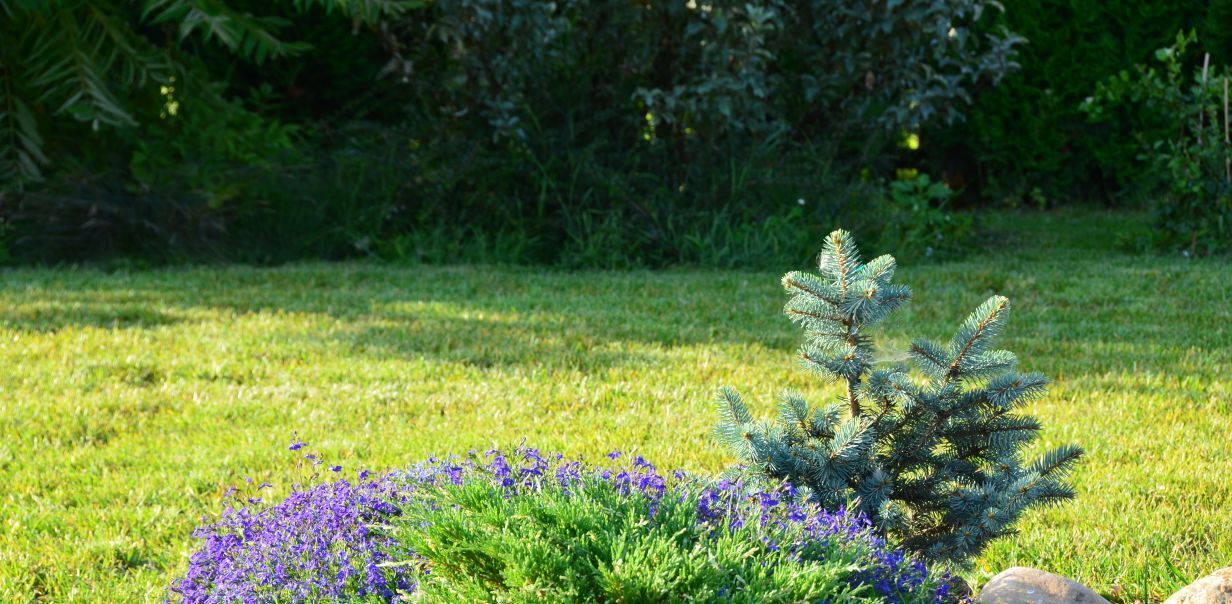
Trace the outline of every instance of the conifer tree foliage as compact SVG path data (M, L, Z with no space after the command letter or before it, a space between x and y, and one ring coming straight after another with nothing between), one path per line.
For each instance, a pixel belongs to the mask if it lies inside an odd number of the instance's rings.
M925 381L913 380L905 366L876 367L872 340L866 332L912 298L909 287L891 282L897 263L887 254L863 263L850 233L839 229L828 236L819 259L820 275L790 271L781 283L791 296L784 313L806 332L799 358L808 369L844 385L840 402L815 410L796 393L784 393L775 422L756 422L742 398L731 388L722 388L717 404L720 418L714 437L740 460L732 472L770 481L787 480L824 507L850 505L866 513L881 531L929 559L962 564L980 553L993 539L1013 533L1013 523L1030 507L1062 502L1075 496L1065 479L1083 453L1077 446L1062 446L1027 464L1021 450L1035 439L1042 425L1020 409L1044 393L1047 381L1043 374L1017 372L1015 354L993 347L1009 316L1009 300L995 295L970 314L947 345L916 339L909 352Z

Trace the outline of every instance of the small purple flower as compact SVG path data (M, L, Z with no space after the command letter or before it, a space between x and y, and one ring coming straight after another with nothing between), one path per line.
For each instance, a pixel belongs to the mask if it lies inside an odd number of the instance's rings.
M336 473L340 472L342 470L342 466L340 465L335 465L330 467L330 471Z
M779 493L772 491L764 491L759 496L759 502L763 510L767 510L780 504Z

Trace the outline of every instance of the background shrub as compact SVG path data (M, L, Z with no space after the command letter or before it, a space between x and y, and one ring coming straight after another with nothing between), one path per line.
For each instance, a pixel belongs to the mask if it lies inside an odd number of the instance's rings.
M373 254L408 261L479 259L606 267L692 264L747 266L801 258L800 232L818 234L822 220L883 207L884 192L845 198L841 192L865 186L852 175L866 169L875 183L893 174L897 144L905 131L958 120L971 96L1013 69L1014 35L985 26L992 5L980 0L869 4L839 0L674 3L472 0L353 3L322 1L283 6L238 0L225 3L155 2L121 7L102 0L6 5L13 41L0 57L0 68L22 77L5 94L1 212L13 218L13 254L33 260L78 259L165 249L168 258L207 254L257 261ZM104 245L64 237L89 230L78 207L102 208L126 239L182 229L156 222L171 212L149 213L126 225L131 199L195 209L212 228L190 246L185 237L156 236L146 245ZM79 50L99 55L74 73L58 71L57 61ZM77 198L70 203L28 203L27 194ZM98 32L86 51L67 31ZM71 92L82 81L93 82L81 96Z
M1210 53L1204 53L1200 69L1187 67L1197 37L1178 33L1174 45L1156 50L1154 65L1139 67L1132 77L1126 72L1100 83L1083 107L1094 120L1101 121L1118 112L1149 111L1159 116L1161 127L1153 131L1136 133L1145 166L1163 175L1169 188L1152 203L1156 225L1155 243L1165 247L1182 249L1190 255L1205 254L1232 249L1232 116L1228 113L1232 102L1232 75L1227 67L1210 64Z
M0 67L0 217L9 227L2 256L17 261L79 260L126 254L156 261L211 257L260 262L373 255L404 262L489 261L596 267L677 265L762 266L799 261L810 252L799 242L841 222L866 235L893 232L904 260L926 256L940 239L958 248L967 221L953 218L939 190L927 204L904 203L900 175L922 174L950 189L960 208L991 202L1038 207L1093 201L1143 205L1178 186L1173 173L1139 161L1142 140L1168 141L1172 118L1147 104L1122 104L1093 120L1079 108L1101 80L1129 74L1180 31L1196 28L1217 62L1227 53L1226 3L1191 0L1109 3L1086 0L1017 0L1006 5L980 0L869 3L844 0L722 0L664 3L503 0L255 2L61 0L5 3Z
M902 178L889 183L888 201L889 206L882 214L883 218L882 229L877 239L882 248L901 250L902 254L909 258L948 256L964 249L972 231L972 217L968 214L956 214L948 210L955 193L943 182L933 181L926 173L910 178Z
M931 150L937 174L944 174L948 181L981 188L980 195L993 201L1032 205L1098 201L1130 204L1150 199L1161 182L1154 174L1144 173L1136 157L1141 153L1132 132L1152 128L1158 123L1155 114L1123 112L1093 124L1079 108L1098 82L1149 60L1157 49L1168 45L1177 32L1197 27L1207 18L1208 6L1214 16L1216 5L1197 0L1152 0L1141 2L1105 2L1098 0L1012 0L994 22L1022 36L1027 42L1017 47L1018 70L1006 76L998 86L981 91L968 112L968 121L950 129L933 129L925 139L925 149ZM1227 30L1211 21L1213 30Z

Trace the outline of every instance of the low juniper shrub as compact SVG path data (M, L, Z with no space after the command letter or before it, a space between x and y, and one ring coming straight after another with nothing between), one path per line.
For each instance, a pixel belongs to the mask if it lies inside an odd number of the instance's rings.
M172 585L168 600L181 602L422 601L441 602L504 601L676 601L953 602L949 576L898 550L874 533L866 516L843 509L827 511L798 497L789 484L755 490L737 481L705 479L678 471L664 474L645 459L613 452L602 466L521 447L429 460L398 472L329 480L297 488L284 500L268 504L258 497L237 497L218 519L193 533L202 543L191 556L186 574ZM315 468L321 459L306 455Z

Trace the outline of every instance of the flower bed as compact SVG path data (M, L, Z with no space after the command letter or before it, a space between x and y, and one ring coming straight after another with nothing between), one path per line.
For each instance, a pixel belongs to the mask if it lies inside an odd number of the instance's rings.
M948 602L948 577L888 546L862 516L802 503L790 487L752 492L739 483L699 478L680 472L662 474L646 460L613 453L606 465L594 465L522 447L459 458L432 459L403 471L330 481L294 490L285 500L270 504L253 497L238 499L216 520L193 533L202 545L191 557L186 574L171 586L170 600L186 602L234 602L348 600L396 602L418 595L429 601L518 600L557 601L761 600L852 602Z

